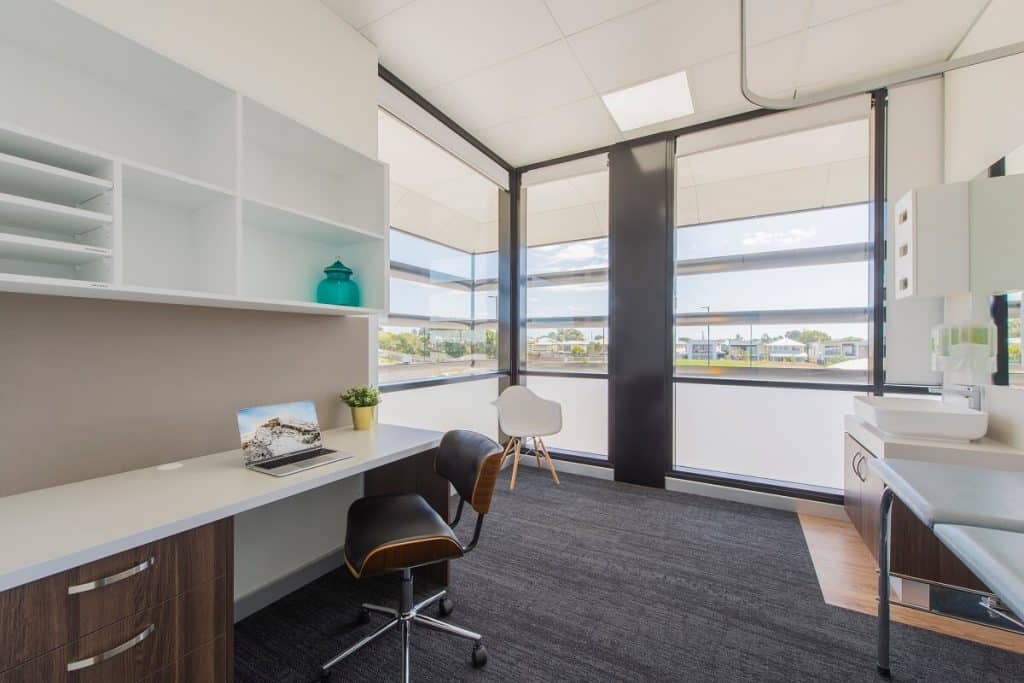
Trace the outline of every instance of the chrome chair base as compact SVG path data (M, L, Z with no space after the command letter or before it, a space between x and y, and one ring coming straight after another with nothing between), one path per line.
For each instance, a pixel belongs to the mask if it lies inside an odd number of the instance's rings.
M483 667L487 662L487 653L479 634L422 613L423 611L439 602L447 600L447 591L443 590L416 604L412 604L412 580L410 570L405 570L402 574L402 596L400 609L393 608L367 603L362 604L361 621L368 622L370 613L377 613L392 617L389 621L372 633L345 650L322 666L321 673L321 681L329 680L331 673L331 668L397 626L402 633L402 681L406 683L410 682L410 652L411 628L414 623L474 642L472 661L474 667ZM452 608L441 606L442 614L447 614Z

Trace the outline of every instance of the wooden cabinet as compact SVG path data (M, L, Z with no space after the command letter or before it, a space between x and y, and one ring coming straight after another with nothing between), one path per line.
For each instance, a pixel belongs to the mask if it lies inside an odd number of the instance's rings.
M956 558L912 512L896 498L891 512L890 569L892 574L928 582L986 592L991 591ZM847 433L845 437L844 493L846 513L877 562L881 499L885 484L868 468L868 459L876 457Z
M163 539L0 593L0 628L5 635L0 641L0 683L19 683L23 681L135 681L173 667L202 671L210 667L204 664L179 663L215 641L227 645L233 620L232 521L227 519ZM203 661L223 661L223 676L208 680L227 680L231 664L227 654L202 657Z
M864 495L863 490L866 477L866 459L869 455L868 451L850 436L846 434L844 444L844 504L847 515L867 544L871 547L874 555L874 546L868 543L868 539L865 535L864 512Z

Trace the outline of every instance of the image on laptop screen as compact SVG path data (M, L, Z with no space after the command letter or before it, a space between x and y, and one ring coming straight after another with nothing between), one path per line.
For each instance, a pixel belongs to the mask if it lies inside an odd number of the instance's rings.
M314 403L310 400L288 403L246 408L237 411L237 419L245 465L322 447L322 438Z

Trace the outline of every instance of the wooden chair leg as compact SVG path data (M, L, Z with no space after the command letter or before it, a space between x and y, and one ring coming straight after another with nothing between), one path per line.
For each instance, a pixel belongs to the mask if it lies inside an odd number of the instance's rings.
M533 441L533 449L536 461L537 469L541 468L541 452L538 446L538 437L532 437Z
M560 485L560 481L554 466L553 461L543 441L544 440L539 440L541 447L546 458L548 463L548 465L556 485Z
M504 466L505 461L509 455L511 450L514 445L516 440L515 437L510 437L502 454L501 460L499 468Z
M513 464L513 468L510 485L510 491L514 490L521 453L522 441L517 439L516 444L515 451L513 456L514 460Z

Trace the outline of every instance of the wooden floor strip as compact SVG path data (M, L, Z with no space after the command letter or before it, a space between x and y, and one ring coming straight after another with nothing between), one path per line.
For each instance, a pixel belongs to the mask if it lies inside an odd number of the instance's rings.
M804 514L800 514L799 519L812 559L824 600L828 604L872 615L877 614L877 570L873 559L856 530L850 522ZM891 612L892 619L897 622L1019 653L1024 654L1024 636L997 629L910 608L894 605Z

